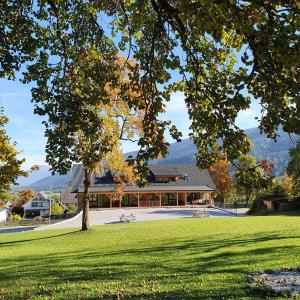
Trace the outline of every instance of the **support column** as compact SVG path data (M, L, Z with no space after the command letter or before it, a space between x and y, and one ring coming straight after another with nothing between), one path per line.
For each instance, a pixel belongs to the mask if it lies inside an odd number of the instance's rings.
M137 193L138 207L140 206L139 199L139 195L140 197L139 193Z
M185 191L184 195L185 207L187 204L187 193Z
M178 191L176 194L177 208L178 206Z
M210 201L210 205L213 206L214 206L214 201L212 197L212 193L210 191L209 195Z
M113 195L109 194L110 204L110 208L112 208L112 196Z
M162 206L162 194L160 192L159 195L160 206Z

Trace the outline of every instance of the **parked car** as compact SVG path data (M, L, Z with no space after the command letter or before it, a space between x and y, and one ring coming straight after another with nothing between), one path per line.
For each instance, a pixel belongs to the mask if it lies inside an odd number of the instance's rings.
M194 199L196 200L192 200L192 205L203 205L207 204L207 200L205 199Z

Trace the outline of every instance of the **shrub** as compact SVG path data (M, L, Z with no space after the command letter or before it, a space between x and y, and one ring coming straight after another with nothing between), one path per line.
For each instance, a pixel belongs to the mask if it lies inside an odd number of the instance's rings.
M42 221L42 217L40 216L35 216L34 219L35 220L38 222Z
M16 214L11 214L9 218L10 223L11 222L20 221L22 220L22 217L20 215Z
M77 206L74 204L68 204L67 206L69 213L73 214L77 213Z
M64 209L58 202L54 202L51 207L51 215L60 215L64 213Z
M295 209L300 209L300 197L294 197L290 202L291 207Z

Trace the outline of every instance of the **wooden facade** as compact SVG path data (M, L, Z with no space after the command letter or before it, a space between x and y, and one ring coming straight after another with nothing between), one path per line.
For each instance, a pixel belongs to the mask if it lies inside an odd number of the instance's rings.
M117 198L114 193L99 193L101 192L94 193L90 193L90 202L90 208L103 208L138 207L168 207L185 206L193 203L193 201L202 200L202 205L213 205L213 200L211 196L211 192L187 191L178 191L162 192L158 191L156 192L133 192L125 193L121 199ZM83 198L83 194L79 192L78 197L79 202L82 202Z
M105 168L101 174L93 173L91 180L91 185L89 191L89 198L90 208L109 208L132 207L174 207L185 206L189 204L193 204L214 205L211 195L216 189L208 170L200 170L196 165L182 164L149 164L149 169L147 179L148 184L142 187L137 186L127 183L125 183L122 195L116 193L117 188L117 184L112 173L109 168ZM81 206L84 189L83 181L84 177L83 169L81 165L74 165L72 170L73 176L71 187L71 192L77 195L79 210Z

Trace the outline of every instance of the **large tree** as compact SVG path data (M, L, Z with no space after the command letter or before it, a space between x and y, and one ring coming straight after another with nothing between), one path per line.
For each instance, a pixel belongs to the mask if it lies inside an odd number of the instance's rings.
M120 173L123 173L128 181L134 183L134 172L132 167L127 164L121 151L120 140L133 140L138 136L142 134L141 123L143 112L137 108L131 109L125 99L133 97L138 101L140 96L137 89L122 89L123 85L127 85L130 75L127 68L124 68L124 58L117 57L114 49L101 48L102 44L87 48L85 44L83 49L79 50L67 64L65 72L61 73L59 68L56 72L56 77L52 83L46 81L35 89L34 99L36 104L36 110L39 114L48 116L48 120L44 122L48 141L46 147L46 158L51 166L53 172L66 173L71 167L72 163L82 163L84 171L84 190L82 202L83 213L82 218L82 230L89 230L89 224L88 214L89 208L89 190L91 183L91 177L94 172L101 172L107 164L112 171L117 182L120 177ZM37 67L35 75L37 81L41 71ZM45 66L44 72L48 71L49 66ZM51 102L47 101L50 96Z
M213 166L209 168L209 171L216 186L216 194L217 198L221 199L223 203L223 206L225 206L225 197L231 192L233 188L233 184L232 177L230 173L230 169L231 163L224 159L221 159L216 162Z
M290 161L287 167L287 171L289 175L293 178L297 192L299 193L300 189L300 140L298 140L295 147L289 150L290 157Z
M18 193L17 200L15 204L20 207L21 207L26 203L33 198L36 193L31 189L21 189Z
M230 161L249 151L250 144L243 130L237 127L235 123L238 113L250 107L251 99L256 98L261 103L262 111L259 126L270 137L276 138L276 130L281 123L287 133L300 133L299 90L299 2L294 0L264 1L231 1L223 0L201 1L179 0L156 0L146 1L114 0L102 1L98 0L32 1L17 1L2 1L0 5L0 71L0 75L13 77L14 71L26 61L33 61L33 65L28 69L28 77L40 70L38 79L33 75L39 87L44 86L47 81L55 81L58 70L63 74L70 76L70 65L74 60L83 58L90 47L103 52L105 56L113 49L135 59L139 67L132 67L131 81L134 86L140 85L143 89L143 96L140 101L127 100L131 107L146 108L146 117L143 122L144 134L139 143L140 147L138 159L141 169L147 159L156 156L159 148L166 152L167 143L161 137L169 124L159 121L158 114L164 110L164 101L168 101L173 91L180 90L184 92L189 114L192 121L191 136L199 150L198 157L198 164L203 167L210 165L218 158L220 152L225 153ZM86 75L99 74L93 80L100 82L108 79L113 60L107 57L105 66L102 64L91 69L91 63L81 66ZM38 100L52 102L51 94L46 91ZM174 136L179 137L173 126L169 128ZM63 93L63 86L55 90L58 95Z
M253 195L261 193L265 189L269 188L272 184L272 164L264 160L263 162L257 162L256 158L250 155L242 155L239 160L236 171L235 176L236 185L238 192L246 197L246 203L248 207Z
M250 150L250 143L244 132L235 123L239 112L249 108L253 98L258 100L262 108L259 126L269 137L276 138L276 130L280 124L287 133L300 133L299 78L299 3L293 0L265 1L240 1L214 0L210 1L166 0L137 1L125 0L94 0L36 1L13 0L0 2L0 76L12 78L23 63L25 72L24 82L34 81L32 92L36 113L48 116L46 127L48 160L54 171L66 172L74 161L80 161L88 167L85 181L88 187L90 171L106 153L111 153L113 148L111 135L105 133L102 116L96 106L111 105L105 85L110 84L113 89L119 85L119 94L133 112L144 110L144 117L141 123L143 130L138 142L140 148L136 159L129 161L145 175L147 171L147 160L167 153L168 142L163 138L167 128L175 139L179 140L181 134L167 121L161 121L159 116L165 109L165 103L175 91L183 91L191 122L191 136L199 151L197 156L198 166L209 167L224 154L230 162ZM122 54L134 59L136 63L131 65L128 58L124 62L124 67L130 70L125 84L118 84L116 56ZM132 96L130 92L138 91L138 96Z

